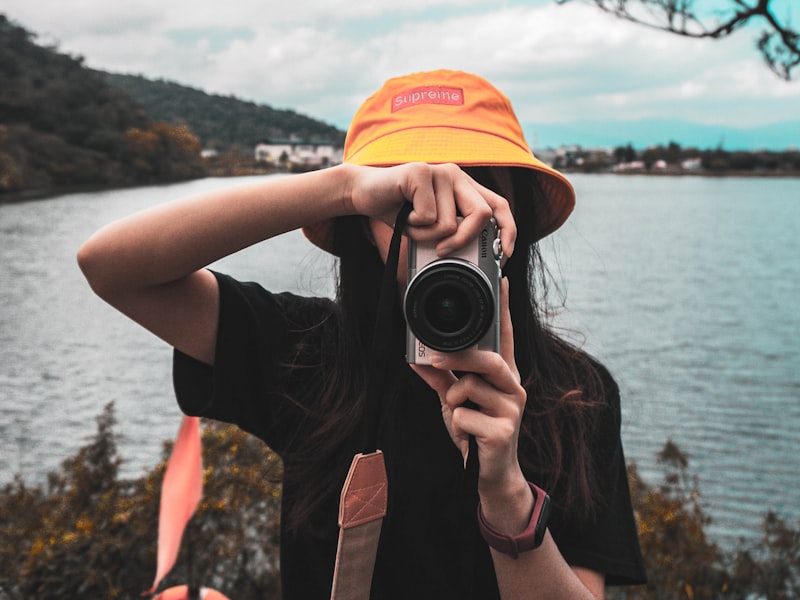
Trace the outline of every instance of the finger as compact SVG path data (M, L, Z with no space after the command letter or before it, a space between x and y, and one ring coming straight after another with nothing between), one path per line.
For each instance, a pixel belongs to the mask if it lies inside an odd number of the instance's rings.
M408 219L408 226L413 227L426 227L436 223L437 215L437 206L432 167L424 163L410 163L400 166L402 175L401 186L403 194L413 207Z
M464 351L450 353L436 352L430 352L431 364L438 369L478 374L499 391L507 393L517 393L519 386L519 377L516 372L499 353L472 348Z
M458 407L454 409L451 422L454 436L461 438L467 438L471 435L479 439L485 439L487 429L491 428L494 417L480 411L465 407Z
M517 235L517 229L515 220L508 200L504 197L491 189L486 187L474 180L471 180L472 185L476 188L492 210L492 214L497 224L504 256L509 257L513 254Z
M453 436L459 439L466 437L473 436L477 442L480 466L480 478L487 480L497 480L503 473L507 473L509 468L519 468L517 454L519 431L516 423L511 420L494 418L480 412L459 407L452 415L452 426Z
M439 394L441 398L445 397L449 389L458 379L449 371L445 371L429 366L412 364L410 367L428 386Z
M515 360L515 353L513 327L510 313L509 296L509 282L507 277L503 277L500 282L499 314L500 320L500 344L499 353L519 379L518 371Z
M491 416L505 416L514 418L519 411L511 408L516 402L509 403L510 395L501 392L479 376L473 374L469 374L464 376L449 388L443 399L452 412L459 408L464 408L481 412Z
M443 238L451 235L457 231L458 227L455 194L452 178L452 172L445 169L439 169L434 172L434 184L436 200L437 214L436 227Z
M495 418L478 411L463 408L459 408L454 411L451 422L453 436L459 439L474 436L477 442L482 474L485 468L489 467L491 462L505 459L509 460L515 455L518 442L518 428L513 419Z
M500 231L500 236L503 253L507 258L512 255L515 247L517 232L516 223L509 203L507 199L494 191L473 180L472 183L480 193L492 210L493 215Z
M471 180L463 180L458 182L456 189L456 202L459 212L462 217L457 230L450 238L451 246L456 247L462 247L478 237L492 217L492 209L482 194L471 184Z
M517 226L508 202L504 199L498 196L497 203L491 203L493 210L493 214L498 225L502 251L505 257L510 257L514 252L517 235Z
M458 229L457 212L454 195L453 178L458 168L450 165L429 165L422 163L409 164L409 184L413 198L412 202L414 209L409 216L407 234L419 241L438 241L453 234Z
M460 452L463 459L463 467L466 469L469 456L469 434L461 430L454 427L451 419L451 435L454 443Z
M441 240L437 245L436 250L439 255L446 254L464 246L477 237L492 216L492 210L480 190L473 185L474 181L459 168L454 165L444 165L449 168L448 172L452 177L454 204L462 218L455 232Z

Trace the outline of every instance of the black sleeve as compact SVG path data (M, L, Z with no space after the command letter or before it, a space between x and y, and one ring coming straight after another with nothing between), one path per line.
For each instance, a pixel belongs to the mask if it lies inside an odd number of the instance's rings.
M592 453L597 461L596 466L601 497L597 498L595 515L588 521L577 522L564 519L551 532L561 552L568 564L593 570L606 574L606 585L632 585L646 583L646 576L633 509L620 433L621 420L619 390L612 377L604 367L597 365L604 384L607 404L600 419L592 443Z
M276 452L282 455L292 442L307 415L308 386L317 379L311 372L313 366L303 369L300 360L312 365L314 361L302 352L316 346L308 341L309 337L327 322L333 310L333 304L329 299L305 298L289 294L271 294L255 283L243 283L227 276L215 273L220 289L220 308L214 367L208 366L176 350L173 359L173 380L177 400L182 411L189 415L206 417L234 424L264 440Z

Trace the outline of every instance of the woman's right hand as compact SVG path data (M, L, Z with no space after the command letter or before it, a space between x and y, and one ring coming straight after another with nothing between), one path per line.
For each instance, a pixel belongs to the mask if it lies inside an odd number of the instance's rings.
M455 164L408 163L393 167L354 167L348 196L354 213L377 219L393 227L396 216L404 202L410 202L413 206L406 229L406 235L417 240L438 240L437 251L439 255L444 255L465 245L477 236L493 215L499 226L502 246L506 255L511 255L516 237L516 227L508 201L477 182Z

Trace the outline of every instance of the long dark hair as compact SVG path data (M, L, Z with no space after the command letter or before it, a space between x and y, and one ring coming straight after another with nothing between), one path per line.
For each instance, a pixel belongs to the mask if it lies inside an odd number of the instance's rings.
M518 226L516 250L504 266L504 274L509 280L509 300L514 332L515 358L522 382L527 392L527 401L520 434L519 460L524 472L540 475L544 489L555 490L553 501L565 512L577 518L589 517L596 508L592 501L596 496L596 462L588 442L597 423L597 411L606 405L604 385L596 362L576 347L559 336L549 327L547 317L551 307L552 279L541 255L538 241L531 235L546 202L537 178L529 169L513 168L511 172L514 216ZM491 168L467 169L474 178L494 190Z
M544 479L539 484L549 490L558 489L557 501L562 509L576 516L588 516L593 510L594 470L589 443L595 408L603 405L603 385L591 359L552 332L542 320L548 289L548 274L531 231L544 200L539 184L530 169L511 169L515 218L518 224L517 250L503 268L508 279L517 365L528 396L520 437L520 461L524 472L536 473ZM319 348L315 361L323 371L319 402L310 418L311 426L301 445L292 452L292 468L286 472L298 490L288 510L290 527L302 526L322 504L338 494L354 451L361 450L347 443L360 423L366 401L372 340L384 266L367 233L365 217L341 217L335 223L334 242L339 261L335 321L334 326L321 327L314 342ZM500 191L489 167L464 169L486 187ZM402 360L402 315L398 312L390 344L398 345L398 358Z

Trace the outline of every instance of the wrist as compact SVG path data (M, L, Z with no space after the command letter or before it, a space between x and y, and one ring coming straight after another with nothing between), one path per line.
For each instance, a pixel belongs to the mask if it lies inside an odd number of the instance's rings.
M479 496L482 513L486 521L499 531L510 534L517 534L523 531L527 525L534 506L535 499L534 494L523 475L519 472L519 476L501 484L482 486Z
M357 174L360 168L358 166L346 163L343 163L333 168L338 174L340 179L339 184L340 193L339 194L339 202L340 208L336 216L349 216L358 214L354 201L354 193L356 185Z
M545 491L533 484L527 483L534 499L533 506L527 524L521 533L511 534L498 529L487 520L480 503L478 505L478 522L480 531L487 544L497 551L510 556L515 559L519 557L520 553L539 548L545 536L550 507L550 500Z
M334 168L339 169L342 177L341 198L341 216L363 215L367 214L363 207L364 201L363 181L365 176L371 168L353 164L343 163Z

